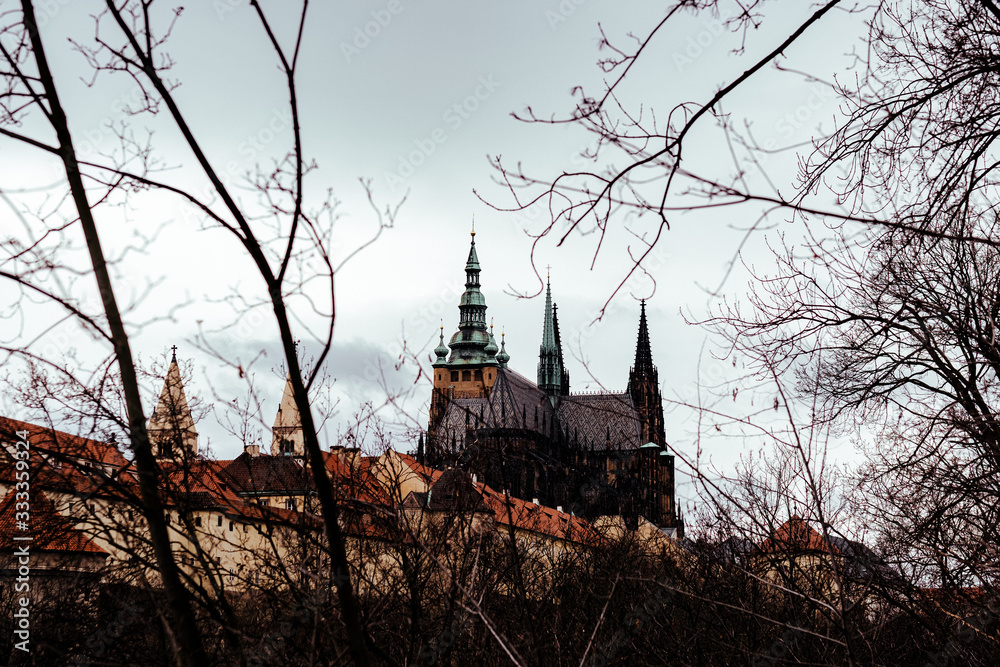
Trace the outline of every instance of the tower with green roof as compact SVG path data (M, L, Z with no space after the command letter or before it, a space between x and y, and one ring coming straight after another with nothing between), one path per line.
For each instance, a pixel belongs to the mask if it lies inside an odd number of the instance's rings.
M496 381L499 364L496 357L499 349L486 319L487 304L480 288L480 266L475 241L476 232L472 230L470 249L465 269L466 276L465 289L460 299L459 308L460 317L457 331L452 335L447 345L444 344L443 326L435 353L436 359L432 365L434 369L434 395L431 406L431 423L435 422L449 398L485 398Z

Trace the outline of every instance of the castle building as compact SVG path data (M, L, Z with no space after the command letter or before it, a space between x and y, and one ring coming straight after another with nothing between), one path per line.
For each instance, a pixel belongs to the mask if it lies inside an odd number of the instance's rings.
M571 394L569 374L563 359L558 322L558 309L552 298L551 280L547 281L537 373L534 382L511 368L503 339L499 348L486 320L487 303L480 287L480 266L473 234L466 270L465 292L460 297L458 330L445 345L443 325L437 348L427 441L417 449L421 463L437 468L462 467L495 489L590 518L603 515L620 515L635 525L642 516L670 534L683 535L683 522L677 511L674 492L674 457L667 451L662 404L657 371L653 361L644 300L641 304L635 360L630 370L627 391Z

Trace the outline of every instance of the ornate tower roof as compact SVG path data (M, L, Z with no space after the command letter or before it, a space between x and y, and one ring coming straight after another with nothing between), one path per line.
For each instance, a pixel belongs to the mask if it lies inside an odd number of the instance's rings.
M157 405L150 418L147 428L155 456L159 457L196 456L198 449L198 434L186 399L180 370L177 362L175 345L172 357Z
M444 328L442 323L440 328L439 343L434 351L436 356L435 364L442 364L446 363L449 352L449 348L445 344L443 338L443 332Z
M465 270L466 274L465 290L460 299L460 320L458 330L451 338L448 346L451 350L451 354L447 361L447 366L497 365L494 352L491 356L487 349L490 344L490 337L486 323L486 301L480 290L480 266L475 244L475 231L471 232L471 246Z
M550 281L547 277L546 288L546 297L543 324L543 335L540 347L537 377L537 386L551 396L561 395L562 389L562 378L561 351L557 342L556 325L552 299Z
M499 347L498 347L493 334L493 325L491 321L489 332L489 341L485 349L485 351L488 356L495 357L499 351Z

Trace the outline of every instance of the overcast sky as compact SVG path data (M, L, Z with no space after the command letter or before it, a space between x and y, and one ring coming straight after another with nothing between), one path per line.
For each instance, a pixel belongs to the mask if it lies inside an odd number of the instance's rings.
M630 282L598 323L594 317L628 269L627 251L637 241L618 226L594 261L595 236L573 236L559 249L552 238L539 244L532 267L530 233L548 221L540 210L518 215L494 210L472 192L501 208L513 204L508 193L494 182L487 154L551 177L576 167L589 138L573 127L525 125L510 116L530 105L540 115L564 115L573 107L572 87L600 92L599 31L624 44L630 31L644 36L669 4L589 0L513 0L501 3L368 0L311 3L298 80L307 154L318 162L310 190L318 199L329 186L341 204L335 229L336 255L343 259L377 229L357 179L371 178L377 202L384 206L405 199L394 227L349 261L337 276L335 349L329 365L341 407L326 429L329 440L363 401L383 402L372 369L383 368L394 387L412 383L412 371L392 374L400 343L430 355L443 317L446 338L455 330L473 216L489 318L505 331L511 367L534 379L541 332L543 298L521 299L515 293L538 295L549 264L573 391L624 390L634 352L639 298L648 298L651 340L665 398L695 401L697 378L712 382L733 364L714 360L704 330L683 324L681 310L702 318L714 302L710 289L738 295L747 282L741 270L724 280L755 212L679 216L648 264L657 284L643 277ZM265 397L264 420L270 424L282 390L276 334L264 315L230 327L234 315L217 301L233 290L250 294L261 286L229 236L204 229L170 197L142 194L129 201L128 222L106 213L103 224L111 255L140 235L157 235L143 255L127 255L121 264L118 288L121 298L141 298L134 321L170 315L136 331L132 349L148 363L175 344L194 367L188 395L228 401L246 391L244 381L190 345L199 327L222 330L210 337L220 351L244 360L266 351L256 367L258 391ZM269 47L247 1L218 0L187 5L170 40L178 98L214 162L233 179L287 151L291 135L285 93ZM681 101L701 101L748 66L749 57L768 51L809 6L798 1L775 3L775 19L748 36L743 56L732 53L742 37L722 33L711 17L683 16L654 43L626 96L662 113ZM185 181L191 157L170 128L127 116L136 88L125 79L103 76L88 88L85 62L65 38L92 36L88 15L96 5L73 1L43 8L43 36L64 91L78 148L85 154L114 147L111 125L129 121L152 128L172 177ZM836 102L821 85L793 85L767 71L735 101L762 141L772 137L787 145L805 141L837 113ZM23 147L5 143L0 188L8 193L58 182L58 166ZM797 47L799 61L822 63L825 73L850 46L835 19ZM208 416L197 427L220 457L236 456L242 447ZM675 409L668 420L668 440L681 449L693 446L693 413ZM766 267L770 231L755 234L742 249L748 262ZM287 43L296 18L288 3L264 3ZM696 160L707 166L727 159L726 146L707 137ZM768 165L777 179L791 179L794 157ZM701 443L732 455L733 439ZM630 227L638 235L648 231L641 219ZM159 388L151 388L149 410Z

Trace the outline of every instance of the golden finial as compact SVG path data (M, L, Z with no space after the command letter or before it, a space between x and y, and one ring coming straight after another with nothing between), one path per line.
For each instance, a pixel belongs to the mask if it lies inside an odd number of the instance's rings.
M473 213L472 220L472 228L471 235L473 239L476 234L475 229L475 224L474 215Z

